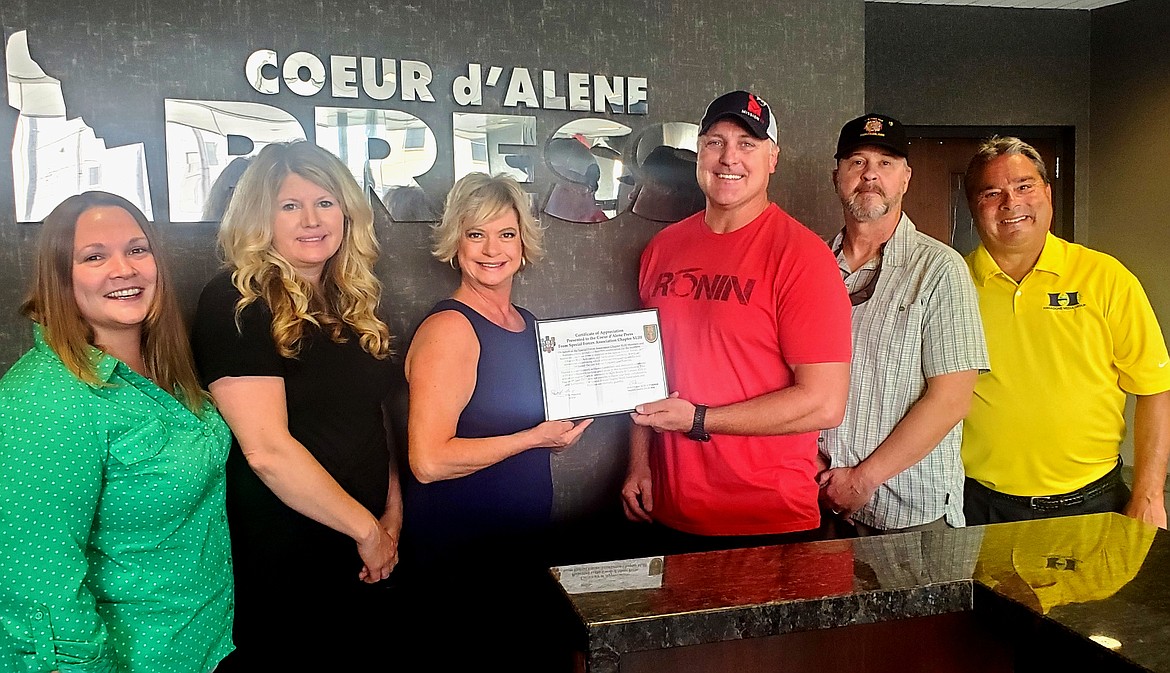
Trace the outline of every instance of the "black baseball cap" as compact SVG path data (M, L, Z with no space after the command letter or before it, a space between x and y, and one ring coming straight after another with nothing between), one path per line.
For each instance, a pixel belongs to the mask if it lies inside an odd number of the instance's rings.
M720 96L710 103L701 121L699 135L705 134L713 124L721 119L731 117L738 120L756 137L762 139L766 138L778 143L777 125L767 102L754 94L746 91L733 91Z
M879 114L867 114L847 122L842 128L836 150L835 159L839 160L848 155L861 146L875 146L883 148L903 157L908 157L908 143L903 124L888 116Z

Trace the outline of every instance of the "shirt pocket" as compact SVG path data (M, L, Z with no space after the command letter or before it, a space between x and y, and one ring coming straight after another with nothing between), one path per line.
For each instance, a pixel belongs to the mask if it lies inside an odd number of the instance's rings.
M112 438L109 450L111 456L124 465L134 465L154 457L160 453L168 441L168 431L158 419L151 419L145 423L121 433Z
M888 384L900 382L902 386L908 381L913 381L922 378L922 359L923 325L925 314L925 306L918 302L891 303L878 320L880 338L876 344L877 354L875 362L879 364L881 375Z

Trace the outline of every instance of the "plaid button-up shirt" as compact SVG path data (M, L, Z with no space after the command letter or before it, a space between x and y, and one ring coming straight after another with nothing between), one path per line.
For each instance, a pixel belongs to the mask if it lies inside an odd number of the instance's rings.
M861 288L881 264L880 274L872 298L852 308L853 353L849 399L841 426L821 433L819 448L835 467L853 467L869 456L886 438L924 392L928 378L961 371L990 369L975 290L963 259L955 250L917 231L905 213L879 259L854 272L849 269L842 252L837 259L849 291ZM917 526L944 517L951 526L963 526L962 498L964 473L960 456L961 422L924 459L882 484L868 504L852 516L858 522L884 530ZM832 247L837 251L842 243L840 234Z

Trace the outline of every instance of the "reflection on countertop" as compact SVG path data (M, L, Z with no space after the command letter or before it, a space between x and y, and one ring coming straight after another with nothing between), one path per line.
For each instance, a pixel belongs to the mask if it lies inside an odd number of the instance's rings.
M1116 662L1121 670L1170 671L1170 618L1170 588L1164 578L1170 575L1170 539L1166 532L1113 513L951 530L672 556L665 557L661 588L568 594L588 634L587 668L591 671L617 671L622 654L962 612L993 615L996 623L1013 624L1010 638L1026 633L1049 633L1069 641L1052 645L1084 657Z

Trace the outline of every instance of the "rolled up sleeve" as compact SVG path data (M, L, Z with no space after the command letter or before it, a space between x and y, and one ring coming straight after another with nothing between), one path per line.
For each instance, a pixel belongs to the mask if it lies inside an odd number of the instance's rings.
M0 396L0 519L0 615L6 639L16 650L13 658L23 670L104 672L117 670L105 625L96 610L94 597L84 583L88 568L86 550L103 484L104 442L81 418L62 413L59 405L42 404L35 390L24 394Z

